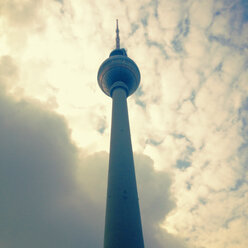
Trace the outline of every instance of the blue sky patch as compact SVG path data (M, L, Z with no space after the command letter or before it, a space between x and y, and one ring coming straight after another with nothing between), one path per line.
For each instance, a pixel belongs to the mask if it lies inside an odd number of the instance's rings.
M176 162L176 166L178 169L182 169L183 170L191 166L191 162L190 162L186 160L177 160Z

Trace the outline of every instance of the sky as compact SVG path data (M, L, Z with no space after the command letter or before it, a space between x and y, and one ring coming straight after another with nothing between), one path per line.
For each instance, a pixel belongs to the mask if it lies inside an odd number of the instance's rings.
M125 47L129 57L135 61L141 71L141 83L139 88L128 100L129 114L144 237L145 247L164 248L244 248L248 247L248 78L248 0L242 0L97 0L0 0L0 220L0 247L16 248L73 247L103 247L104 222L111 120L111 99L100 90L97 81L98 68L115 46L115 19L119 19L121 47Z

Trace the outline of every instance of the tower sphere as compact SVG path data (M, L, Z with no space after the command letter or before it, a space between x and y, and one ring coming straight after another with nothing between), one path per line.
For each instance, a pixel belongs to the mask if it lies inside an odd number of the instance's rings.
M111 91L113 84L117 82L121 82L125 84L127 92L127 96L133 94L138 87L140 82L140 73L138 68L135 62L128 57L127 56L125 49L114 49L110 54L109 58L104 61L101 65L98 72L98 83L103 92L109 96L111 96Z

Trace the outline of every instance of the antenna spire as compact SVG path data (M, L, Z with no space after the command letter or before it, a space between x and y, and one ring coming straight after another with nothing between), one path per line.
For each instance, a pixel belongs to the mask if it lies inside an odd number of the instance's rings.
M119 30L118 23L118 19L116 19L116 49L120 49L120 45Z

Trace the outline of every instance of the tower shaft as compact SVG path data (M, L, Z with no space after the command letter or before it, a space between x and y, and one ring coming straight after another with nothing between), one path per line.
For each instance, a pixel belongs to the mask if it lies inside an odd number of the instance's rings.
M127 99L127 93L124 87L115 87L112 91L112 121L111 132L110 153L109 164L108 181L107 198L105 224L104 244L104 248L144 248L141 220L138 199L133 156L130 132L128 116Z

